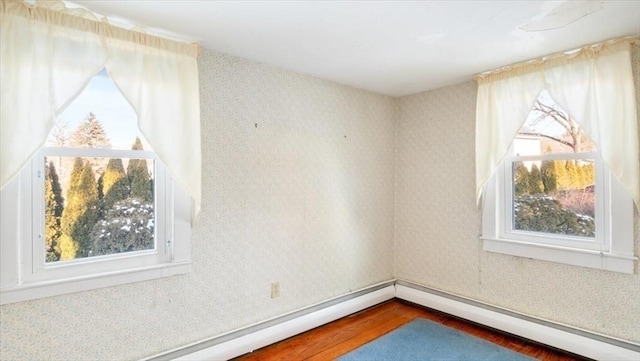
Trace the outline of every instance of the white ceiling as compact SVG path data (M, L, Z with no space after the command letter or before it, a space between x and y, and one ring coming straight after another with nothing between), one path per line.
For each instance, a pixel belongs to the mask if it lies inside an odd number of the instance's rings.
M640 0L506 1L208 1L202 0L112 1L76 0L72 1L111 19L129 22L148 29L154 28L168 31L198 42L202 47L384 94L399 96L415 93L469 80L475 74L510 64L616 37L640 35Z

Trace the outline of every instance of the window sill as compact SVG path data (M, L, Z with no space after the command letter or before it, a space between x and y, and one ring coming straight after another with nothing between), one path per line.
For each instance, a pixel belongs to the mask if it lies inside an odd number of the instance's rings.
M48 297L66 294L136 282L169 277L175 275L189 273L191 270L191 262L182 262L178 263L163 264L91 275L50 281L42 281L30 283L26 283L16 286L4 288L0 289L0 304L7 304Z
M503 239L482 237L483 243L483 248L485 251L547 261L591 268L604 270L628 274L633 274L635 263L638 257L609 253L601 253L597 251L586 250L570 248Z

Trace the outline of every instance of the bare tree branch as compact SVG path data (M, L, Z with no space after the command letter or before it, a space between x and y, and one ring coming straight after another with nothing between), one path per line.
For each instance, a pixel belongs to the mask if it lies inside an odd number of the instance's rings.
M534 105L532 111L536 111L540 113L540 115L532 121L534 125L547 118L550 118L566 130L567 135L571 137L571 142L560 138L549 135L536 132L521 132L521 134L533 135L547 138L568 146L576 153L582 151L582 138L579 124L569 115L560 109L537 100Z
M574 144L566 140L559 138L551 136L550 135L536 132L520 132L517 134L522 135L524 135L542 137L552 140L567 146L571 148L572 149L574 149Z

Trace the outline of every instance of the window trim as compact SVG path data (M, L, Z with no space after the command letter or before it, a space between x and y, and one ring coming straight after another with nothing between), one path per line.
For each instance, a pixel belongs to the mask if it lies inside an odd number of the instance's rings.
M482 217L482 231L481 238L484 251L547 261L629 274L633 274L636 258L633 253L633 201L629 194L605 166L602 166L601 176L604 183L604 202L603 209L610 223L604 227L604 237L609 249L595 250L590 250L536 242L533 237L528 240L517 240L510 238L508 234L501 233L501 229L506 222L504 208L504 198L510 191L505 185L505 172L510 174L508 158L506 158L494 173L486 185L483 198Z
M31 243L25 242L26 250L24 260L26 270L33 270L24 274L25 281L42 281L61 278L67 278L74 274L84 275L99 272L106 272L135 267L139 264L148 265L163 263L168 260L172 252L170 240L173 232L169 220L169 207L171 206L173 194L165 190L172 185L171 177L166 176L167 169L151 151L127 150L101 148L68 148L42 147L31 162L33 178L32 197L32 233L33 239ZM45 258L43 243L45 204L44 198L45 164L46 157L57 157L59 156L72 158L76 157L89 158L114 158L145 159L154 161L154 223L162 227L154 227L155 249L147 250L94 257L90 257L52 263L42 262Z
M498 189L504 189L503 193L498 195L502 203L499 209L501 213L500 219L505 219L500 226L499 232L500 238L536 243L553 245L578 249L593 250L609 249L609 237L606 237L606 225L610 222L608 213L601 207L597 207L598 204L607 204L607 196L605 191L609 186L602 162L597 152L586 152L582 153L566 153L544 154L536 156L506 156L504 165L499 168L498 172L502 172L502 176L498 180ZM593 159L595 167L595 180L594 189L596 200L595 215L596 233L594 238L558 234L523 231L513 229L513 200L514 192L507 189L513 190L513 162L520 162L552 161L559 160L566 160Z
M94 271L79 275L65 275L57 278L41 279L32 277L33 267L30 260L33 256L32 249L36 237L33 214L34 194L34 178L37 174L37 163L43 156L42 149L30 161L16 177L0 191L0 237L4 241L0 243L0 304L6 304L89 290L172 276L191 272L190 238L191 234L191 198L173 179L167 168L163 171L166 187L164 194L156 193L156 197L164 197L167 207L167 217L169 221L165 223L165 230L170 236L171 244L166 260L140 266L135 263L150 252L145 251L137 252L121 257L108 258L79 262L83 267L95 265ZM103 265L125 259L134 260L122 268L104 268ZM60 268L76 269L77 264L60 265ZM100 151L90 150L98 155Z

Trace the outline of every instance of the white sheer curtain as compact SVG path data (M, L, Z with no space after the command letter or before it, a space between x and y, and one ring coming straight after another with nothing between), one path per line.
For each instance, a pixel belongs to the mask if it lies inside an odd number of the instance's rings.
M138 124L141 132L153 149L194 201L194 212L198 214L201 197L201 168L199 94L197 56L199 49L197 45L186 44L112 26L104 21L98 21L90 12L80 9L67 9L62 2L42 2L30 7L22 2L2 0L0 4L0 80L1 84L0 133L0 189L15 176L44 143L53 125L55 119L82 90L93 76L106 67L114 82L138 114Z
M638 131L638 121L630 53L631 40L625 39L583 48L571 54L565 54L537 62L517 66L477 77L478 85L476 120L476 195L479 202L484 186L505 157L510 146L538 96L543 89L582 126L585 132L596 145L605 163L613 174L631 194L636 205L640 210L640 177Z
M107 50L97 34L80 30L76 28L65 28L54 24L63 24L67 15L52 11L40 11L28 8L20 2L9 2L1 1L0 6L0 79L1 85L0 104L0 186L6 185L44 142L53 125L54 119L85 85L89 79L103 67L107 59Z

